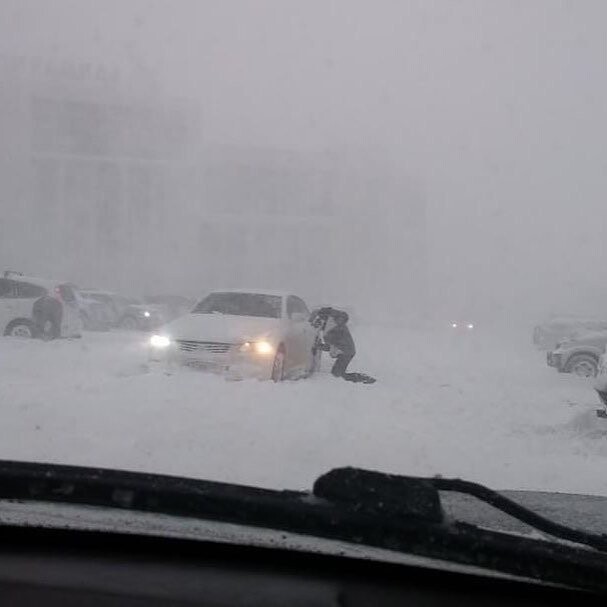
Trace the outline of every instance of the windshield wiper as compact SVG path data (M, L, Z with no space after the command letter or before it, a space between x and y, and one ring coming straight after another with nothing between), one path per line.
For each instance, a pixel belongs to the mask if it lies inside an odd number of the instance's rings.
M588 546L603 552L607 552L607 535L597 535L557 523L510 499L502 494L483 485L460 479L449 479L438 477L420 479L416 477L407 477L347 468L334 470L319 478L314 485L314 493L333 500L352 501L368 498L370 502L378 499L379 495L388 496L391 502L398 498L404 487L411 486L412 481L420 481L438 491L453 492L472 496L534 529L559 539Z
M397 476L351 468L335 469L316 480L312 492L279 491L215 482L151 474L47 464L0 461L0 499L53 502L125 509L258 527L353 543L530 578L587 589L607 591L607 543L604 538L557 524L480 485L459 480ZM439 491L455 491L474 496L538 530L578 544L573 545L480 528L471 524L449 520L444 514Z

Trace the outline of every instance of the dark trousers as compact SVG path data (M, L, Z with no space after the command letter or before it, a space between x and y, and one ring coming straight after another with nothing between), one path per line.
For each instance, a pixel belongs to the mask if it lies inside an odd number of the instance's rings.
M336 359L331 371L332 375L336 377L344 377L346 373L346 369L353 358L353 355L339 354Z

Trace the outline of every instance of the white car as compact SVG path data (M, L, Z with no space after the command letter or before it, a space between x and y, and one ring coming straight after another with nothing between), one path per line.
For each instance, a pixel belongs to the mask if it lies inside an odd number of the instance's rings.
M5 272L3 277L0 277L0 334L15 337L81 337L82 323L76 294L69 284L47 279L30 277L14 272ZM57 310L57 314L51 313L45 314L45 311ZM35 314L35 306L39 312Z
M211 293L194 307L192 312L169 323L150 339L151 360L190 365L222 373L233 378L252 377L277 381L287 378L305 376L314 372L318 368L320 352L315 349L317 331L309 322L310 312L302 299L292 294L274 292L242 290L225 290Z

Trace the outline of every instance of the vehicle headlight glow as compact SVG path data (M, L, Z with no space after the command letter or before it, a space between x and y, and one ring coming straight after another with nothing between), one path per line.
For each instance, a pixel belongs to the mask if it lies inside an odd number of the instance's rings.
M456 327L457 329L458 325L457 323L453 323L452 322L451 327L455 329Z
M171 340L167 336L161 335L152 335L150 339L150 345L155 348L160 348L160 349L168 347L171 343Z
M270 342L264 341L258 341L256 342L245 342L240 346L239 351L245 353L250 352L254 352L261 355L268 355L274 352L274 348Z
M255 349L257 353L264 355L267 355L272 353L274 349L271 343L264 341L259 341L254 344Z
M143 316L147 318L149 318L151 314L150 313L150 312L146 310L146 311L143 312Z
M474 329L474 325L473 323L469 323L467 326L468 329Z

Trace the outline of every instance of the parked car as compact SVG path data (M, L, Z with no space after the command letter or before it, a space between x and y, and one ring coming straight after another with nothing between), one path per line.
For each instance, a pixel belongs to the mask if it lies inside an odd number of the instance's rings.
M112 325L112 319L111 312L106 304L101 302L90 296L76 285L72 283L68 283L74 292L84 330L91 331L108 331Z
M158 295L149 295L144 297L144 301L146 305L151 305L162 310L167 322L174 319L187 314L192 310L196 303L196 301L189 298L177 295L163 294Z
M533 342L535 346L541 349L548 350L556 348L557 343L565 339L569 339L591 331L602 331L607 330L607 320L592 318L572 317L561 317L555 318L534 327L533 336Z
M159 306L146 304L137 298L125 296L108 291L87 288L81 290L83 295L104 305L108 311L110 319L111 326L128 330L152 330L164 324L168 319Z
M284 378L305 375L314 371L316 364L314 348L317 331L309 322L310 314L308 307L301 298L287 293L240 291L229 291L213 292L206 297L187 315L168 323L159 333L152 336L150 342L152 360L189 365L223 373L232 378L254 377L279 381Z
M124 312L119 322L119 327L126 330L130 330L147 331L159 328L167 321L167 319L161 307L144 303L140 300L133 298L124 298L126 305Z
M108 291L104 291L99 289L84 288L80 289L80 293L90 301L95 301L100 305L104 306L109 317L110 326L114 327L118 326L128 304L123 302L119 296L114 293Z
M555 349L547 353L547 364L560 372L569 373L582 377L593 377L597 375L600 358L605 351L607 344L607 331L598 331L584 333L576 337L563 340L558 343Z
M81 337L82 323L76 294L73 288L67 283L55 280L26 276L20 273L7 271L0 279L0 330L4 336L23 337L40 337L48 339L59 337Z
M607 419L607 356L603 353L599 359L597 374L594 384L594 387L599 397L601 405L601 408L596 410L597 416L602 418Z

